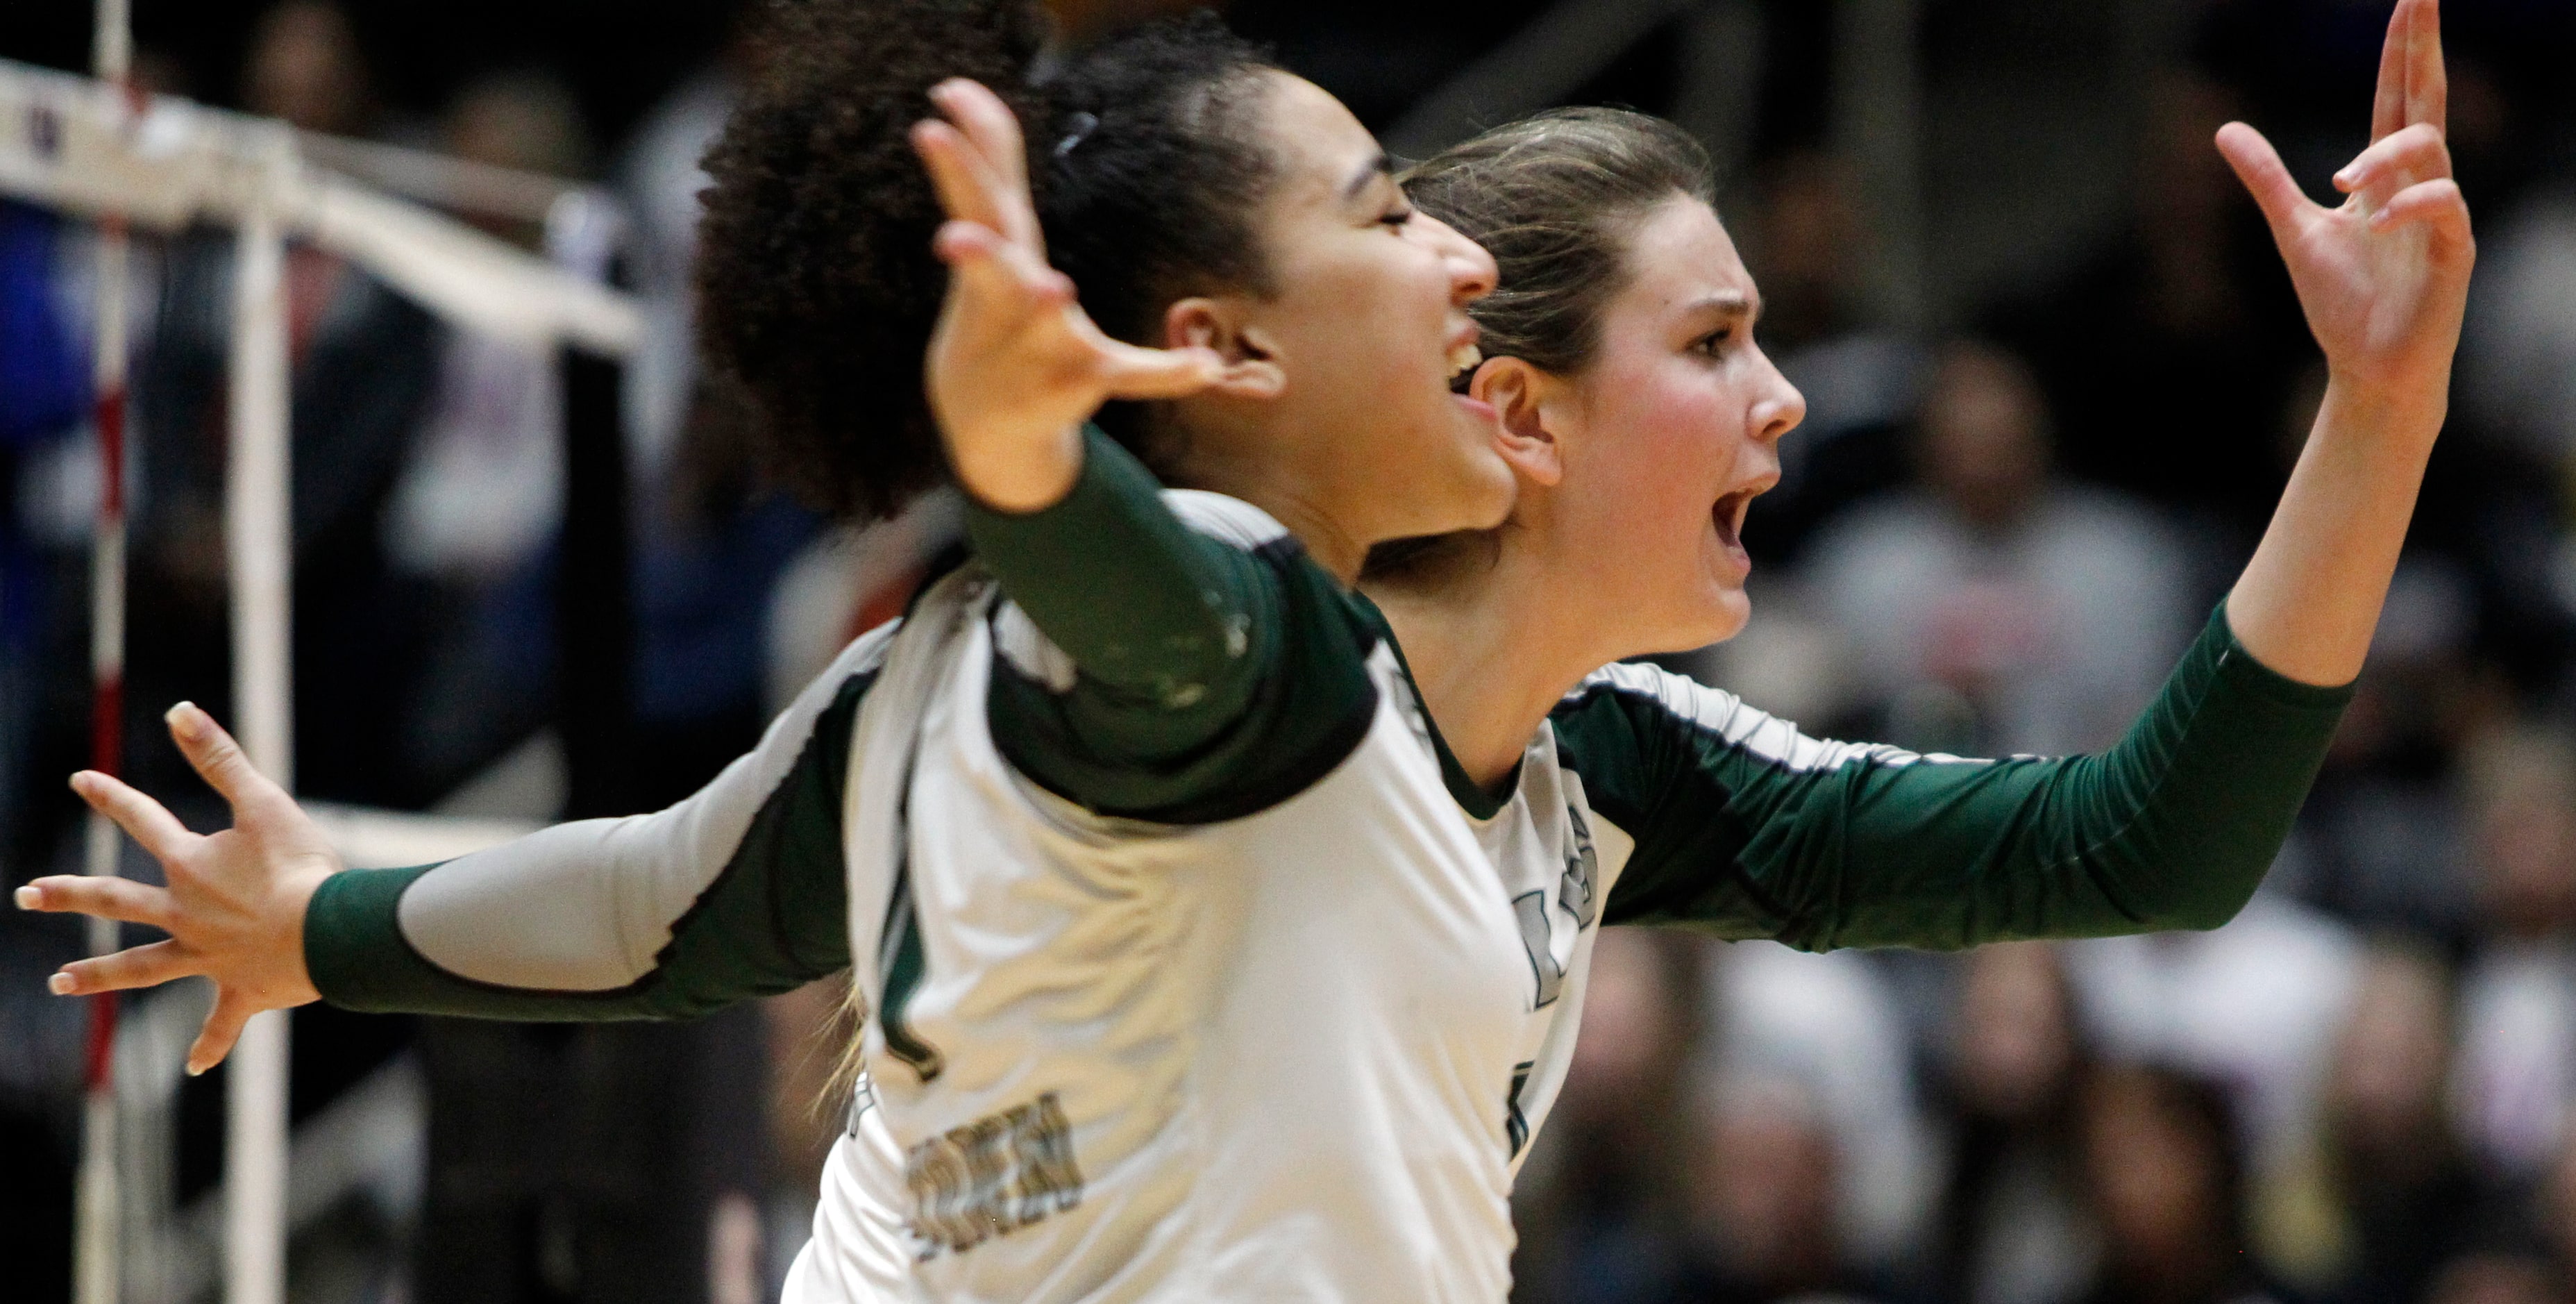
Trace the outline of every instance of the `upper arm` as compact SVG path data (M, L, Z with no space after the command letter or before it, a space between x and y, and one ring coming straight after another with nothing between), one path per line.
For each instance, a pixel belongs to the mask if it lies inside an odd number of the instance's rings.
M348 1007L530 1019L677 1017L792 988L848 964L840 820L852 729L890 632L857 643L771 725L759 746L685 801L651 815L574 822L434 866L408 870L350 871L326 881L308 912L305 934L309 968L325 998Z

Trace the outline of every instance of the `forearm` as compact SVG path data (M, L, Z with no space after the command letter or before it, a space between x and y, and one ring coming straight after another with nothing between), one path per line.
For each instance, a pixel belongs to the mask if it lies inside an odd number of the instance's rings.
M2014 938L2079 937L2220 926L2240 911L2276 858L2324 756L2349 692L2297 683L2258 662L2215 621L2177 667L2156 700L2115 746L2098 756L2002 762L1991 767L1924 766L1890 777L1883 822L1859 805L1861 827L1836 885L1839 906L1818 912L1832 923L1834 944L1966 946ZM1910 781L1939 789L1947 780L1956 790L1899 797L1896 788Z
M2329 384L2318 418L2265 535L2227 602L2229 619L2236 638L2264 665L2297 682L2319 686L2347 684L2359 674L2409 527L2427 462L2446 413L2446 385L2392 393L2337 379Z

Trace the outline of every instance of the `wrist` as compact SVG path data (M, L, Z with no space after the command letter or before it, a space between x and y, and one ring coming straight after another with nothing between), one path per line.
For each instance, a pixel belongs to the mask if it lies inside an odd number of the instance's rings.
M2328 381L2314 431L2322 437L2345 431L2382 438L2400 438L2429 447L2448 419L2449 379L2447 368L2440 376L2423 378L2389 378L2330 367Z
M952 441L951 464L960 490L975 504L1002 514L1023 515L1046 509L1065 499L1079 480L1085 463L1081 425L1069 425L1042 440L1002 440Z
M284 989L277 993L283 1005L298 1005L320 1000L321 994L313 979L305 948L305 928L312 900L322 884L339 870L335 864L300 868L284 875L278 885L284 936L277 939L279 952L293 957L291 972L279 976Z

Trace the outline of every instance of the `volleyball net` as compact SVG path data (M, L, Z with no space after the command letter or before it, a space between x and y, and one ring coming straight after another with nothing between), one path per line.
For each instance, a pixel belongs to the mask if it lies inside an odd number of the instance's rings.
M95 427L101 474L93 569L93 767L115 773L123 728L125 439L128 235L227 227L234 239L228 367L225 551L230 586L234 729L251 760L292 791L290 360L285 265L290 241L338 255L462 331L615 361L638 349L644 318L635 301L605 282L625 224L615 203L590 187L422 152L301 133L284 123L131 90L125 74L130 41L121 4L101 3L94 78L0 60L0 196L96 224ZM167 1266L171 1212L137 1196L133 1174L164 1163L178 1061L203 1000L173 992L120 1026L114 997L93 997L76 1242L78 1304L179 1300L197 1285ZM220 1202L221 1273L226 1304L282 1304L289 1221L288 1018L282 1010L254 1018L228 1061L226 1156ZM342 809L322 813L349 864L424 863L502 840L522 830L509 824ZM543 222L550 256L542 259L447 214L451 211ZM85 865L91 874L117 873L120 834L93 817ZM89 944L95 954L119 945L117 925L96 920Z

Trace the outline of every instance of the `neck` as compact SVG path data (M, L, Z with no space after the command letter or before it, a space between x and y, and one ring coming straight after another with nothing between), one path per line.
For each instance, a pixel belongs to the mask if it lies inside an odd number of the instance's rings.
M1264 510L1295 537L1311 559L1346 587L1355 585L1370 544L1349 522L1321 508L1320 504L1340 500L1327 486L1318 486L1301 477L1296 466L1230 454L1226 443L1212 439L1195 443L1186 455L1183 474L1171 482L1236 497Z
M1617 620L1586 620L1586 584L1564 568L1551 564L1554 553L1543 544L1544 527L1526 523L1517 516L1481 541L1490 545L1439 558L1402 583L1370 588L1401 643L1426 707L1468 777L1488 789L1509 775L1547 714L1585 675L1636 649L1614 646L1601 633L1618 631Z

